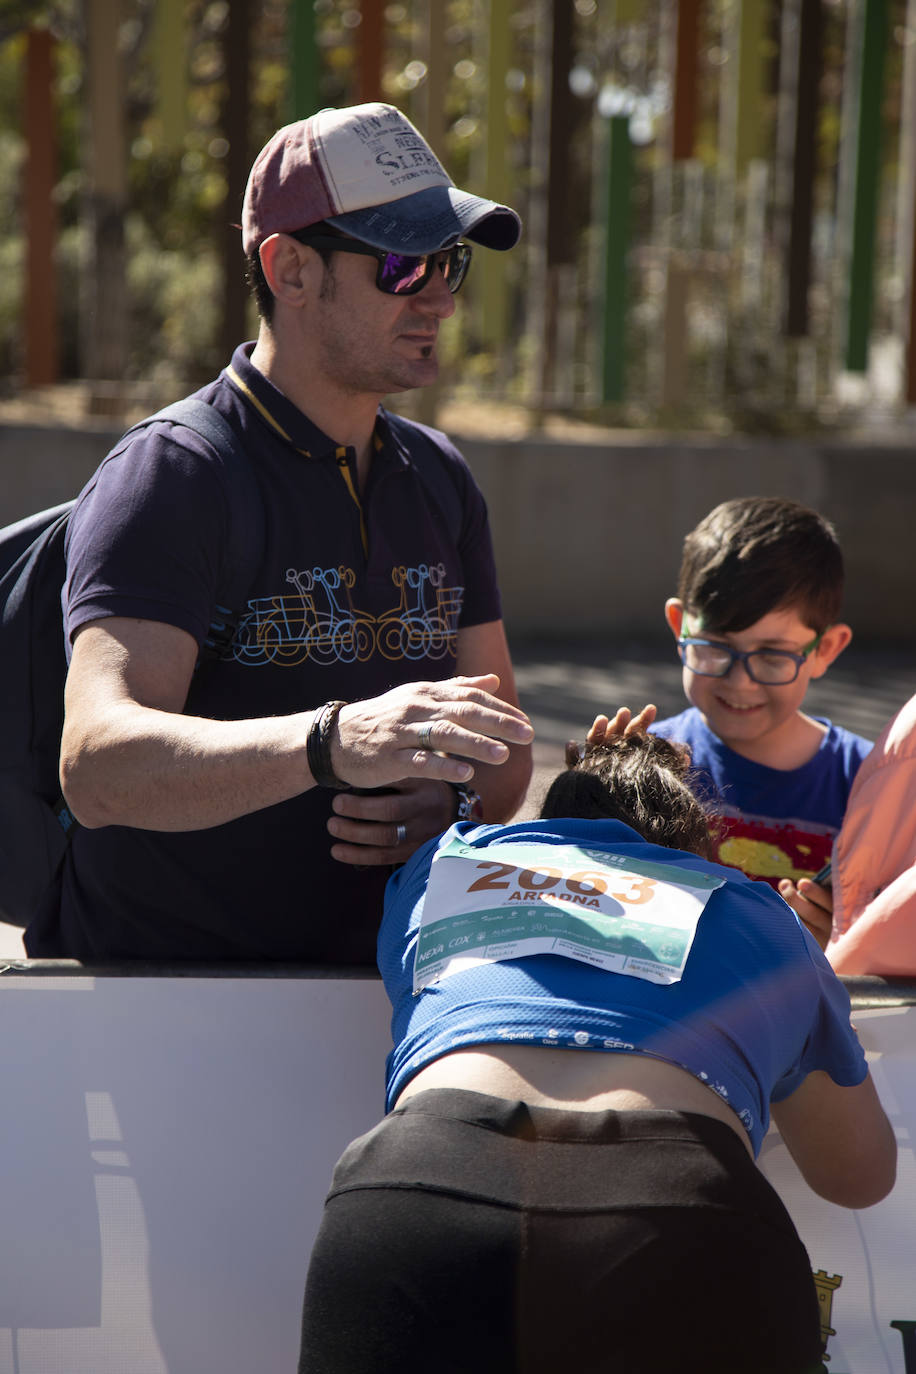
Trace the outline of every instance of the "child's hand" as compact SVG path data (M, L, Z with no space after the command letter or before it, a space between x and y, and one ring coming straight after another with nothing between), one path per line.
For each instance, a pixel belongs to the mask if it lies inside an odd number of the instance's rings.
M797 886L789 879L783 879L779 885L780 895L796 912L803 923L818 942L822 950L826 950L832 930L833 897L831 888L822 886L807 878L801 878Z
M587 744L591 746L599 745L609 738L630 736L636 734L645 734L657 716L657 708L649 703L634 717L628 707L619 707L612 720L606 714L597 716L587 736Z

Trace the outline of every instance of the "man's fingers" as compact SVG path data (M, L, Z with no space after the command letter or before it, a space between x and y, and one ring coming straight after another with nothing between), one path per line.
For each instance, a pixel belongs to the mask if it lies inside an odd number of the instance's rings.
M390 865L404 862L415 847L406 844L402 847L373 847L367 844L334 843L331 847L330 853L333 860L353 866L369 866Z

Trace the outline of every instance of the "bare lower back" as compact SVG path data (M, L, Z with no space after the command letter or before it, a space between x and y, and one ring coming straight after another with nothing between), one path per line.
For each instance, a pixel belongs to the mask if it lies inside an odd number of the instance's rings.
M684 1069L648 1055L515 1045L487 1045L451 1052L425 1066L409 1082L398 1098L399 1105L415 1094L431 1088L458 1088L525 1102L533 1106L583 1111L663 1109L697 1113L715 1118L733 1128L752 1155L750 1141L736 1114L717 1094Z

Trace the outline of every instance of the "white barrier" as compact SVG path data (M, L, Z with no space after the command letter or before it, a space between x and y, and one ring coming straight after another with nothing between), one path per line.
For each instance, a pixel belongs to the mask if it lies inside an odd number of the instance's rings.
M301 1291L310 1247L333 1164L347 1141L376 1122L383 1109L383 1062L389 1045L387 1000L374 978L41 976L13 969L0 979L0 1082L2 1086L0 1244L0 1374L292 1374L296 1366ZM863 1213L834 1208L810 1194L774 1133L765 1142L762 1163L796 1220L819 1278L831 1374L916 1374L916 1249L913 1238L916 1191L916 1005L859 1008L854 1016L901 1145L899 1180L892 1197Z

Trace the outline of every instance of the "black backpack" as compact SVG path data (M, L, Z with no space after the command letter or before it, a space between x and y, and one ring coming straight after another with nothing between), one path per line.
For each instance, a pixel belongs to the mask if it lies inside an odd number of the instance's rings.
M74 500L0 529L0 921L27 926L60 866L75 821L60 792L58 769L63 717L63 693L67 669L62 622L61 592L65 579L64 538ZM111 452L120 450L129 436L154 423L171 422L176 428L172 441L181 445L181 429L196 431L216 451L231 477L234 586L222 590L209 637L202 648L201 659L221 657L228 648L256 567L263 538L263 501L254 474L234 429L211 405L190 396L169 406L130 428Z

